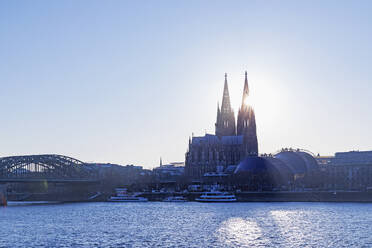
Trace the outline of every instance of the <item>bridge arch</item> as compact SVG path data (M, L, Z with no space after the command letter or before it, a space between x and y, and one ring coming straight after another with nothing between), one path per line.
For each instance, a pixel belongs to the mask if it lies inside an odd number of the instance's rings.
M92 168L87 166L84 162L67 156L52 154L46 154L44 155L34 155L18 156L4 157L0 158L0 179L5 180L56 180L88 180L96 178L96 172Z

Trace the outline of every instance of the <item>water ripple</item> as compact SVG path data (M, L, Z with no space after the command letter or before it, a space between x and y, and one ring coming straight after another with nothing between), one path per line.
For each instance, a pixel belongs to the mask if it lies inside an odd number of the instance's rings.
M372 247L372 236L368 235L372 232L372 204L340 203L240 203L229 204L172 203L150 202L146 203L93 203L38 205L32 205L0 208L0 222L1 228L0 247L287 247Z

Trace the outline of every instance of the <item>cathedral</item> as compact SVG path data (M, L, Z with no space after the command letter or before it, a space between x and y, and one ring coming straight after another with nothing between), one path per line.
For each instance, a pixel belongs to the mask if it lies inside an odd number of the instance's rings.
M212 172L221 172L231 165L238 165L242 160L248 156L258 156L258 144L257 140L255 116L253 108L248 105L249 88L248 85L247 72L245 72L245 77L242 102L237 118L237 123L235 120L235 115L230 103L230 99L227 79L227 75L225 74L224 88L221 108L217 106L217 117L215 125L215 134L207 134L201 137L193 137L189 139L189 145L185 161L185 171L187 176L197 179L202 177L205 173Z

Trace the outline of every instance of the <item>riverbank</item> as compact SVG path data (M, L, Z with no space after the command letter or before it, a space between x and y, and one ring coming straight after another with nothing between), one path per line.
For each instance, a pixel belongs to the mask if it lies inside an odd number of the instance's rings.
M372 192L341 191L320 191L314 192L245 192L235 193L238 202L372 202ZM169 193L145 193L140 195L147 198L151 201L160 201L165 198L173 194ZM187 193L177 193L173 195L182 195L186 197L189 201L193 201L202 194L199 192L191 192Z
M7 204L7 198L6 189L6 185L0 185L0 206L6 206Z
M235 193L238 202L372 202L372 192L342 191L313 191L311 192L243 192ZM35 194L29 196L25 199L12 199L15 197L9 197L8 200L19 201L48 201L71 202L105 202L109 198L110 194L100 194L98 197L92 198L86 195L77 196L59 195ZM177 193L158 192L149 192L140 194L140 196L145 197L151 201L162 201L166 198L173 195L186 197L189 201L193 201L203 193L199 192Z
M327 191L322 191L318 192L245 192L236 194L238 201L245 202L372 202L372 192L364 192L342 191L335 191L331 192Z

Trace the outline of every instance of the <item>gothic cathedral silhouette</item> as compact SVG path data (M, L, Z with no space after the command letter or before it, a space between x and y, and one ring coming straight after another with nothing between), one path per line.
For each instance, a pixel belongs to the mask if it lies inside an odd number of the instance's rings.
M206 173L226 170L230 165L238 165L246 156L258 156L258 145L256 127L255 114L253 108L248 104L249 90L247 72L245 72L245 77L242 101L238 114L237 123L235 121L235 115L231 105L228 87L227 74L225 76L223 95L221 108L217 106L217 118L215 126L215 135L210 134L200 137L193 137L189 139L189 145L185 160L186 164L186 173L189 177L196 178L200 178Z

